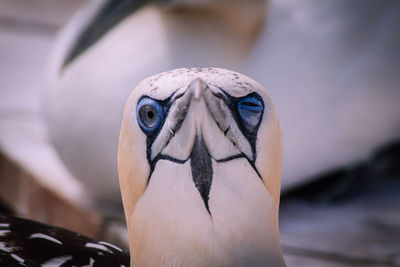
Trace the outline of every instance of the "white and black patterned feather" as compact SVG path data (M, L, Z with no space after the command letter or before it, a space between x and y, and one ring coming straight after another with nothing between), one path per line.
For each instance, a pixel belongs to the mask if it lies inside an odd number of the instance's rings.
M60 228L24 219L2 214L0 214L0 266L129 266L129 254L115 246L104 242L99 242L85 236Z

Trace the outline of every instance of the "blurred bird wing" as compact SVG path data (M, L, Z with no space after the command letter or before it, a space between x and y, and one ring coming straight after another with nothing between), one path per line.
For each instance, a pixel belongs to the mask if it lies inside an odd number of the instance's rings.
M62 62L61 66L64 67L71 63L72 61L98 41L110 30L129 15L136 11L150 1L146 0L104 0L100 1L92 1L87 7L81 11L87 13L86 21L80 21L84 26L78 27L80 31L76 33L75 38L67 52Z

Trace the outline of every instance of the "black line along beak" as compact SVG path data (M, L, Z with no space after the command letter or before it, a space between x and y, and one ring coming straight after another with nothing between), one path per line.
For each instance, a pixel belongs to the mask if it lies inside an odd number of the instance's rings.
M202 137L197 134L195 141L192 152L190 158L191 170L194 183L200 194L203 200L205 206L210 215L211 215L208 202L209 198L209 195L211 187L213 175L212 162L211 157Z

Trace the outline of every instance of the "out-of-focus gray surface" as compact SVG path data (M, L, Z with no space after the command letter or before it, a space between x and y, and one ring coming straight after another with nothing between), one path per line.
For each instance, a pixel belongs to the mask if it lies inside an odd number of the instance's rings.
M46 30L49 32L57 30L61 26L65 24L67 20L71 18L71 15L87 0L68 0L70 1L60 0L56 1L52 0L35 0L31 1L27 0L0 0L0 20L2 25L5 26L14 28L15 26L24 28L31 32L35 29L43 31Z
M333 205L318 205L296 201L285 203L281 208L280 227L282 247L287 265L294 266L400 266L400 260L399 241L400 243L399 228L400 219L396 207L400 206L399 196L392 195L384 200L373 199L357 201L353 203L344 203Z
M55 150L48 142L46 129L42 114L42 93L45 68L50 48L56 31L65 21L77 7L76 1L63 5L50 5L45 1L38 1L36 6L26 2L17 0L18 1L0 1L0 105L0 150L12 161L36 178L38 182L63 198L79 205L86 203L88 198L82 185L74 178L70 174L59 159ZM54 21L52 17L57 17L57 13L61 14L58 21ZM41 14L42 10L46 10L52 15ZM23 207L20 211L24 210L25 215L30 212ZM20 203L13 203L17 208Z
M293 191L284 195L281 203L280 216L280 223L281 241L286 260L289 266L333 266L400 266L400 217L398 210L400 203L400 141L383 146L366 160L321 176L316 180Z

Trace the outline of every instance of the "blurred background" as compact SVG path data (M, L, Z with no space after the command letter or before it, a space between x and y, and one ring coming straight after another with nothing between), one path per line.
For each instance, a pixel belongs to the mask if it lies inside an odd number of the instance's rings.
M289 266L400 266L400 91L400 2L396 0L272 0L268 1L210 0L133 1L43 0L0 0L0 211L54 224L127 247L127 240L116 172L116 154L123 103L136 84L149 75L179 67L221 67L238 71L260 82L270 92L280 116L284 149L280 219L281 241L285 259Z

